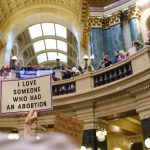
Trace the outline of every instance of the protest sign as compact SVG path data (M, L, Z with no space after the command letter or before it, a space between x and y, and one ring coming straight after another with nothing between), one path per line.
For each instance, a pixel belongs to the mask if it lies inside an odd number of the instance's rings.
M52 109L51 82L51 77L49 76L42 76L40 77L32 78L28 79L16 80L7 80L1 81L1 105L1 113L14 113L18 112L34 110L39 111L43 110Z
M31 71L25 70L21 70L19 71L18 72L18 78L29 78L38 76L49 75L53 73L53 70L29 70Z
M63 133L67 135L72 138L76 145L78 145L80 148L82 144L83 133L83 130L84 122L77 119L78 118L72 118L74 117L67 116L61 113L57 113L56 116L55 124L54 127L54 131Z

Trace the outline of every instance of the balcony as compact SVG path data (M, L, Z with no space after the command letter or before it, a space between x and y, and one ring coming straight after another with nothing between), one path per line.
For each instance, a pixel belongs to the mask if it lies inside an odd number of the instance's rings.
M52 86L53 88L53 94L54 106L66 105L67 104L76 103L93 99L100 99L101 97L108 96L115 93L116 94L120 92L118 91L121 91L125 94L127 91L131 93L132 93L132 91L128 91L128 89L140 83L150 79L149 73L150 71L150 47L144 47L143 49L136 53L136 54L129 57L125 60L113 65L98 71L89 73L82 75L66 80L58 81L54 82Z
M41 112L39 113L37 123L37 127L42 126L40 125L54 124L55 118L55 111L64 112L76 116L85 122L84 129L93 129L95 126L95 120L108 118L112 118L119 115L126 114L129 112L136 111L138 112L141 118L149 114L149 106L150 92L149 94L150 86L150 47L145 47L134 55L129 57L125 60L96 72L93 72L78 76L70 79L53 82L52 86L53 100L54 111ZM14 115L1 116L0 119L1 124L0 127L13 127L18 128L19 134L23 134L23 130L24 118L21 114L18 114L17 117Z

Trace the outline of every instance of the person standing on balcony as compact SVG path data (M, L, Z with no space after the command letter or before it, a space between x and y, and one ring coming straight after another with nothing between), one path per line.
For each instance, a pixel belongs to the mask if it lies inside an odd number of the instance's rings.
M111 65L113 63L111 62L113 61L109 60L109 56L107 55L105 55L102 62L100 64L99 69L102 69Z
M140 42L136 41L133 43L133 44L136 50L137 51L138 51L143 48L143 46Z

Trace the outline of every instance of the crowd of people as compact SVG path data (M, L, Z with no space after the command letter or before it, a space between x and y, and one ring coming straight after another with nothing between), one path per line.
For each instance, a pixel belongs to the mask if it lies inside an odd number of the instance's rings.
M60 80L60 78L57 77L55 73L55 70L61 70L62 75L61 79L67 79L71 78L72 77L80 75L88 72L92 72L95 71L95 68L90 64L86 66L83 69L81 66L70 68L72 67L67 66L67 67L62 66L64 65L58 64L52 67L53 68L42 66L34 66L28 65L25 67L20 67L15 65L11 67L2 67L0 70L0 76L7 76L10 71L11 73L11 70L18 72L22 70L30 71L43 70L53 70L52 74L51 74L53 81L57 81ZM127 51L126 52L122 50L115 51L114 58L114 60L110 60L109 55L105 54L102 61L99 64L99 68L100 70L107 67L111 65L119 62L126 59L127 57L132 55L136 53L138 51L143 48L143 46L140 42L136 41L133 43L133 47L131 48ZM150 45L150 40L145 44Z
M36 121L37 117L37 112L31 110L25 119L24 126L24 137L20 137L20 138L16 140L14 139L8 140L8 135L6 134L0 133L0 149L3 150L77 150L81 149L77 146L69 136L66 136L66 135L59 132L53 132L49 134L45 134L42 138L35 138L35 136L31 136L32 124Z

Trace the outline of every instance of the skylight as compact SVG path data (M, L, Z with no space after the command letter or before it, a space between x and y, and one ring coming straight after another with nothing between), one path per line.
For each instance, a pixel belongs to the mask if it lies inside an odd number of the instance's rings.
M44 51L44 53L37 55L37 60L39 64L44 62L47 61L54 61L59 57L61 62L67 63L67 55L60 53L58 53L58 49L59 50L66 52L67 52L67 43L61 40L62 39L67 38L67 31L66 27L63 26L58 24L50 23L40 23L42 24L37 24L32 26L28 28L31 39L38 38L36 37L41 37L42 39L42 40L37 41L33 43L33 48L35 53L37 53L41 51ZM44 36L51 36L48 40L48 37L44 38ZM57 35L58 37L59 35L59 41L58 39ZM52 40L52 36L54 37ZM52 52L49 52L50 50ZM49 51L47 51L48 49Z
M67 63L67 56L65 54L59 53L58 52L58 56L60 60L61 61Z
M42 23L42 28L44 36L45 35L55 35L55 33L54 24L52 23Z
M54 39L47 39L45 40L46 48L47 49L56 49L56 40Z
M64 38L67 38L67 32L66 27L65 27L61 25L55 24L56 31L56 35Z
M31 39L35 39L34 38L42 36L42 34L41 25L39 24L35 24L37 25L34 25L30 27L29 26L29 30L28 28Z
M37 58L39 64L43 62L47 61L47 57L46 53L45 53L38 55Z
M34 43L33 42L33 46L35 53L36 53L40 51L45 50L45 45L43 40L39 40L41 41L38 41Z
M57 40L57 48L60 50L67 52L67 43L59 40Z
M57 56L57 52L50 52L46 53L48 54L48 58L49 62L51 60L56 60Z

